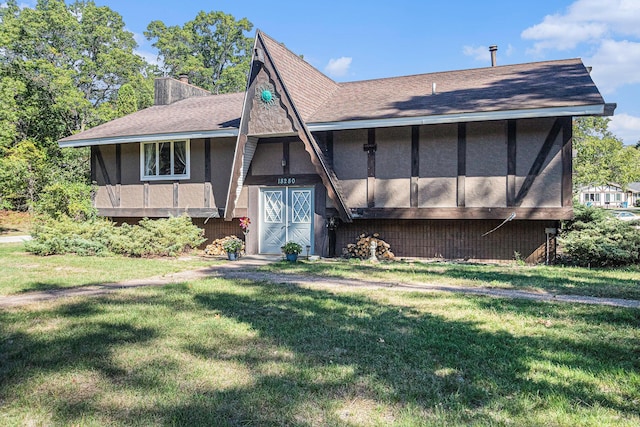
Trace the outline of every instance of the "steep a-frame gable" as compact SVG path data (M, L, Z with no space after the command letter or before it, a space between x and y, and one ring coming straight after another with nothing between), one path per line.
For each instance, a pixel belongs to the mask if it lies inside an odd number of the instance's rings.
M337 209L342 220L346 222L351 222L351 215L346 203L336 176L329 166L320 148L305 123L305 118L297 106L296 99L300 102L304 113L308 117L337 89L338 85L281 45L258 31L256 37L249 82L245 96L235 151L225 213L225 219L229 220L233 218L236 204L260 137L291 135L297 135L303 143L313 165L327 190L327 194ZM289 89L290 82L293 90Z

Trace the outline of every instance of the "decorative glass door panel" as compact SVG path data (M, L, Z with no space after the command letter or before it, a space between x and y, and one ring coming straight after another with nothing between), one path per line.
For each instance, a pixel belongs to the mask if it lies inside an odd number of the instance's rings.
M260 199L260 253L281 253L281 247L288 241L294 241L300 244L304 249L307 245L311 247L310 253L313 253L313 231L314 193L312 188L296 188L285 187L277 188L262 189Z

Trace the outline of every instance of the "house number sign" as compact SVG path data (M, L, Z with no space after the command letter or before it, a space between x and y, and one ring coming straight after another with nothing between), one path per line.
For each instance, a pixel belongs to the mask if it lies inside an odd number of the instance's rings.
M291 177L281 177L277 179L277 184L280 185L291 185L295 184L296 180L295 178Z

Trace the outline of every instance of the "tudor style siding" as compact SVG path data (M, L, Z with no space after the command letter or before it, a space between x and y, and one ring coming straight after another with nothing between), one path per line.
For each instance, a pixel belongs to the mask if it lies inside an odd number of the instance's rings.
M545 118L456 124L430 125L412 127L375 129L375 144L372 177L371 153L364 147L371 144L370 134L366 129L333 132L333 165L350 207L358 209L376 208L379 215L384 216L383 209L411 208L411 192L417 192L417 208L466 208L478 218L482 218L481 208L513 208L528 212L525 208L552 208L547 218L566 219L568 213L557 208L570 208L562 193L570 191L570 181L564 179L571 171L563 171L564 144L570 144L570 136L559 132L548 145L546 154L541 154L556 122L570 119ZM531 173L537 161L539 169ZM412 143L416 132L417 144ZM412 175L417 172L417 179L412 179Z
M98 185L94 204L102 215L114 217L159 217L187 211L193 217L208 217L224 207L228 187L235 142L234 138L218 138L213 140L196 139L190 140L190 179L140 180L140 143L96 146L92 147L92 178Z

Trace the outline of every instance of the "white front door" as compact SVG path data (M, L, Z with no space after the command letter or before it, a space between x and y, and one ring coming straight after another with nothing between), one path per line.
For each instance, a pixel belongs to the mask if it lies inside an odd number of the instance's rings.
M281 188L261 188L260 203L260 229L259 252L267 254L281 253L281 247L288 241L298 242L303 248L310 245L310 253L313 253L313 228L314 206L314 188L280 187Z

